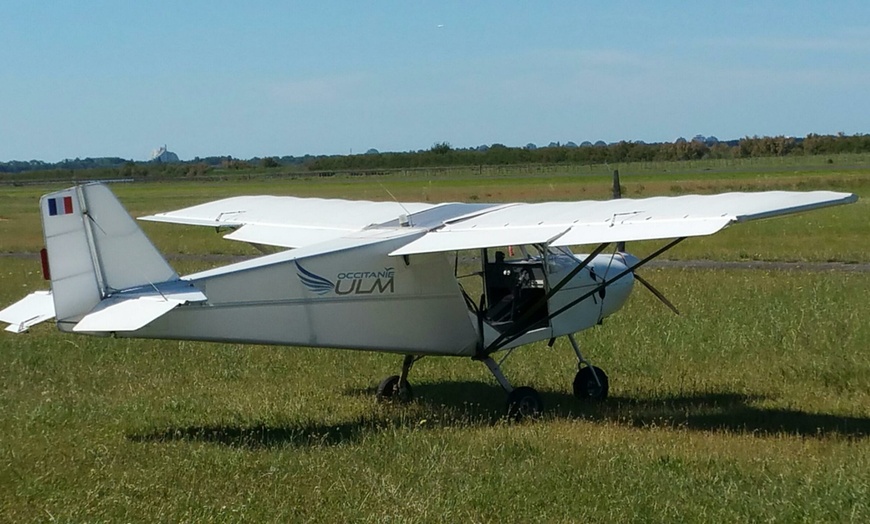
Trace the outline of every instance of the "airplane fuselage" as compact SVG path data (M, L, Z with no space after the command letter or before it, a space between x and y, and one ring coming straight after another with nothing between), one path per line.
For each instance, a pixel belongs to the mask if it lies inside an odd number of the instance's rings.
M501 336L517 318L478 320L479 313L470 309L454 272L453 259L442 253L397 257L386 254L418 234L412 230L355 240L339 239L332 250L318 249L318 253L309 255L302 248L184 277L208 297L207 301L180 306L136 331L117 334L126 337L199 340L225 342L342 348L424 355L474 356ZM498 349L504 349L588 329L619 309L627 299L634 283L630 273L576 304L570 304L602 283L626 268L624 259L618 255L600 255L547 300L539 314L543 320ZM540 299L585 257L551 253L546 259L507 261L515 267L534 266L542 269L517 288L515 301ZM566 306L568 310L549 320L546 315Z

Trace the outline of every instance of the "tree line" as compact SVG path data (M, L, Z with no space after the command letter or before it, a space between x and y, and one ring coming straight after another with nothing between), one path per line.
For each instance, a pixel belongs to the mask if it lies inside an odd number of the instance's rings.
M0 174L11 175L28 172L46 179L76 178L76 172L87 170L86 178L169 178L202 176L214 170L279 170L289 172L371 171L397 169L463 166L490 166L524 164L589 164L743 158L753 158L810 155L830 155L870 152L870 134L847 135L840 133L836 135L811 134L801 138L780 136L770 137L750 137L724 142L696 137L691 140L679 139L673 142L653 143L622 141L614 143L552 144L545 147L510 147L500 144L467 148L456 148L445 142L437 143L428 149L409 152L380 152L373 150L357 155L258 157L242 160L226 156L201 158L177 163L137 162L115 157L75 159L51 164L37 160L0 162Z
M802 138L780 136L772 137L748 137L727 142L679 139L672 143L649 143L624 141L608 144L565 145L554 144L544 147L509 147L499 144L474 148L453 148L447 143L437 143L427 150L412 152L381 153L372 151L362 155L339 155L318 158L305 166L311 171L365 170L426 167L527 164L589 164L741 158L753 158L804 155L827 155L870 152L870 135L823 135L811 134Z

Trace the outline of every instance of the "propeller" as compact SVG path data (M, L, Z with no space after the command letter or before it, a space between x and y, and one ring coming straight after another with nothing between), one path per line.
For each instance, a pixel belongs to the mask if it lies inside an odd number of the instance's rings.
M644 278L635 272L633 277L645 287L655 296L671 310L676 314L680 315L679 311L667 297Z
M612 200L621 199L621 187L619 175L619 171L614 169L613 175ZM616 243L616 247L617 251L621 253L625 252L626 243L624 241Z
M680 312L668 298L648 281L640 275L633 271L634 278L639 282L655 296L659 300L672 311L679 316ZM621 199L621 186L618 170L613 170L612 199ZM631 255L625 252L626 246L626 242L617 242L616 247L617 251L622 254L627 263L636 263L639 261ZM631 262L629 262L629 259L635 259Z

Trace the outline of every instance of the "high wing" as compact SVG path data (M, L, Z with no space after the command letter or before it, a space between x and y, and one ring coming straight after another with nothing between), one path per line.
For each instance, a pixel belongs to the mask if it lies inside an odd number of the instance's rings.
M296 248L344 236L370 226L396 220L402 215L412 215L437 206L432 204L360 201L282 196L240 196L220 200L165 213L142 217L140 220L204 226L234 228L233 232L224 237L228 239L260 244L291 248Z
M426 229L425 235L390 253L394 256L528 244L564 246L711 235L733 223L773 217L857 201L855 194L825 191L803 192L769 191L765 192L590 201L498 204L439 204L378 202L280 196L245 196L229 198L174 211L139 218L151 221L234 228L225 238L260 244L291 248L303 247L343 237L352 237L362 230L406 226Z
M857 201L855 194L825 191L803 192L772 191L753 193L729 193L714 195L694 195L601 201L555 202L503 206L475 216L448 221L441 227L394 251L390 255L403 255L537 243L562 246L711 235L733 223L773 217Z

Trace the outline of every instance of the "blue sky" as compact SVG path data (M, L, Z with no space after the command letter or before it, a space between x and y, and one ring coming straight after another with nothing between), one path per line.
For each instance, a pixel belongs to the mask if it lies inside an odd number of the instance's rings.
M447 1L360 2L86 1L4 0L0 5L0 161L112 156L142 160L164 142L183 159L226 154L240 157L426 149L438 141L463 147L500 142L507 145L592 140L671 141L680 136L714 135L722 139L754 135L805 135L809 133L867 133L870 117L870 1L717 2L457 2Z

